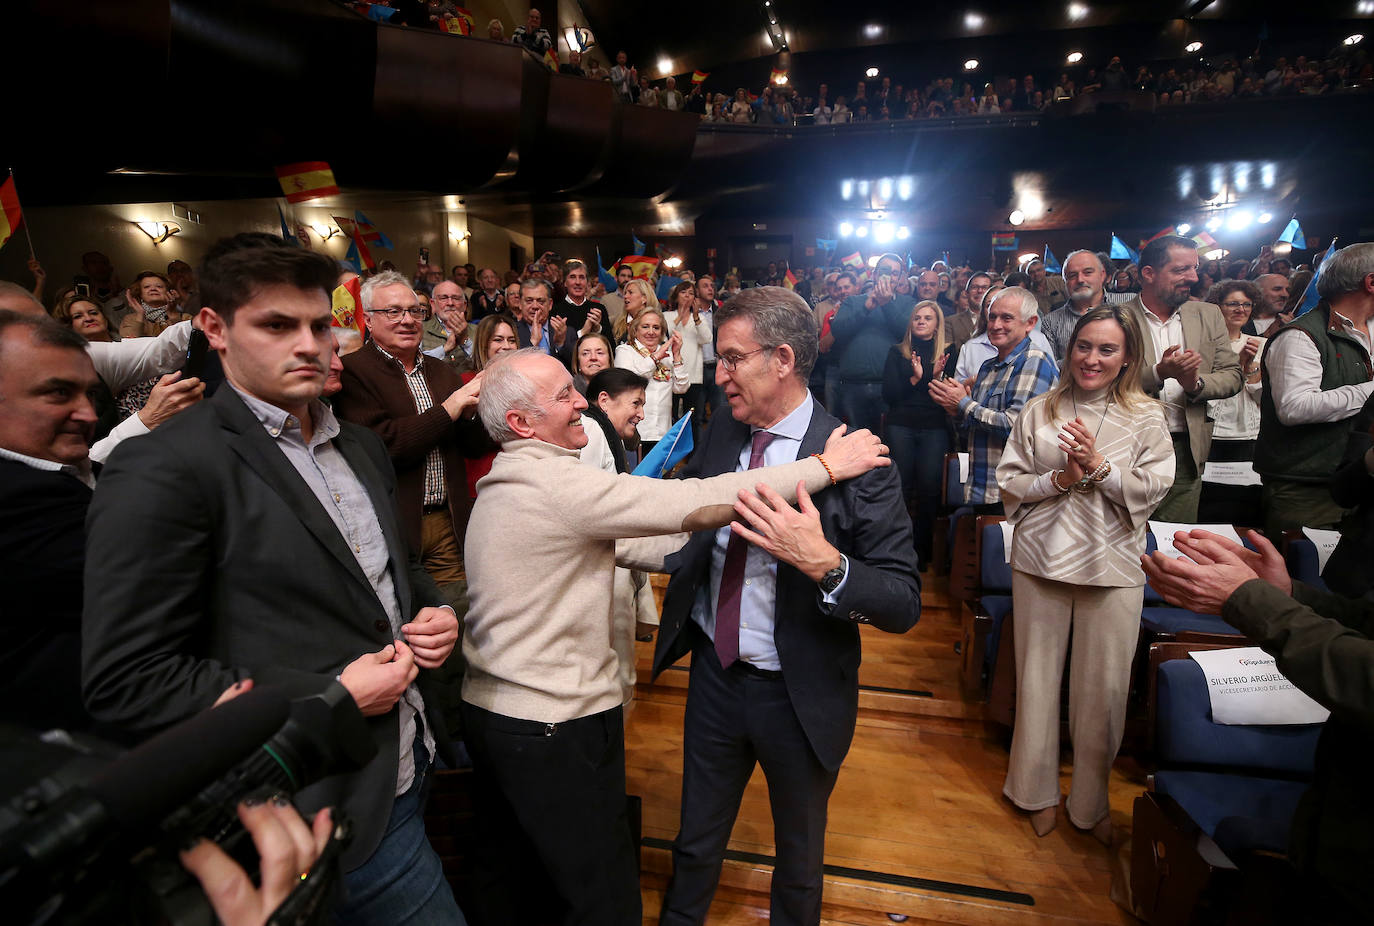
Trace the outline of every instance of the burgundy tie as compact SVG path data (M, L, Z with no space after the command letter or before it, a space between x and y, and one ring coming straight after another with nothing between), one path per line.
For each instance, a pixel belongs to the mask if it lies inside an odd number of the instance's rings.
M739 632L741 599L748 544L742 537L731 533L722 570L717 604L714 636L715 648L723 668L728 668L739 659ZM765 449L775 437L769 431L754 431L748 468L752 470L762 466Z

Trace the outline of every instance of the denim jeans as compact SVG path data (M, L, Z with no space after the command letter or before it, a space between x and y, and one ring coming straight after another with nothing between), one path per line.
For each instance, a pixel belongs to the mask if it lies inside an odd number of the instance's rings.
M839 388L839 397L840 409L834 413L848 422L850 432L866 428L875 434L881 433L881 420L886 408L882 395L882 383L874 383L841 381Z
M371 857L360 867L344 874L344 897L333 921L340 926L392 926L401 922L413 926L467 926L444 876L440 860L428 840L424 829L423 808L426 794L425 779L430 761L417 729L414 748L416 775L411 787L395 799L385 834Z
M916 429L900 425L890 425L886 434L892 460L898 472L904 494L914 509L913 530L918 558L923 566L931 559L934 518L941 500L940 492L944 457L952 449L948 429Z

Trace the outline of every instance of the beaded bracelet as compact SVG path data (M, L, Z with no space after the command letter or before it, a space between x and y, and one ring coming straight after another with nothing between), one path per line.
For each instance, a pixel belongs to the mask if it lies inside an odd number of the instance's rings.
M1064 487L1059 484L1058 477L1064 472L1061 470L1055 470L1050 472L1051 482L1052 486L1061 494L1065 494L1069 492L1072 487L1072 483L1069 487Z
M1086 478L1093 483L1100 483L1111 471L1111 463L1104 457L1102 463Z
M828 475L832 486L836 485L837 481L833 472L828 464L819 453L812 454L812 456L818 460L824 468Z

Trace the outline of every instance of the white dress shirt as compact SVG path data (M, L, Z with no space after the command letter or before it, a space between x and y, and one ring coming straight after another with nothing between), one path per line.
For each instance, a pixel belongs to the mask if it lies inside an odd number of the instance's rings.
M1185 412L1187 400L1184 388L1175 378L1166 379L1159 375L1158 368L1166 349L1171 346L1177 346L1180 352L1184 350L1182 322L1178 309L1172 311L1168 319L1163 321L1153 312L1146 308L1143 314L1150 327L1156 378L1161 380L1160 399L1164 405L1165 416L1169 431L1174 434L1184 433L1188 431Z
M1277 339L1268 351L1265 361L1277 416L1281 424L1289 426L1308 423L1334 422L1350 417L1357 413L1374 391L1374 381L1321 390L1322 370L1320 353L1310 338L1291 335ZM1348 319L1332 311L1332 318L1339 322L1344 332L1359 341L1369 354L1371 346L1369 333L1359 329Z

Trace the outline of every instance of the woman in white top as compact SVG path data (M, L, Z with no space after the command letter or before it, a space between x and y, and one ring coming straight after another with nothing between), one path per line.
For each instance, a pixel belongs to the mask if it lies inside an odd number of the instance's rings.
M676 420L689 411L692 415L693 438L699 437L704 415L704 360L703 347L711 345L712 333L709 320L702 317L697 307L695 283L683 281L672 290L669 297L668 332L681 340L681 357L689 385L687 391L673 400L673 419Z
M1069 696L1069 724L1074 750L1073 778L1066 809L1071 823L1111 846L1109 776L1124 730L1131 667L1138 636L1145 577L1139 560L1145 549L1147 519L1173 483L1173 447L1160 403L1143 393L1140 383L1142 339L1135 315L1112 304L1085 312L1073 330L1058 386L1028 402L1014 423L996 472L1008 521L1015 525L1011 554L1017 701L1011 755L1003 792L1018 808L1030 812L1033 829L1041 837L1055 827L1060 796L1060 685L1072 639Z
M1245 463L1253 461L1260 423L1260 401L1262 389L1260 361L1265 343L1265 338L1242 333L1263 294L1253 283L1242 280L1226 280L1213 285L1206 299L1221 309L1232 349L1238 354L1245 383L1240 392L1232 397L1207 401L1208 416L1215 422L1208 462L1225 463ZM1199 522L1260 526L1261 488L1257 479L1254 485L1215 482L1203 480L1199 503ZM1218 467L1207 467L1216 479Z
M991 82L985 84L983 93L978 102L977 112L981 114L1000 113L1000 104L999 99Z
M630 340L616 348L615 366L635 372L648 380L644 417L637 429L640 438L642 459L665 434L672 423L672 395L685 393L689 385L681 356L681 338L674 334L666 343L663 337L667 327L662 313L654 308L639 312L629 332Z
M744 88L738 88L729 110L730 122L746 124L752 122L753 110Z

